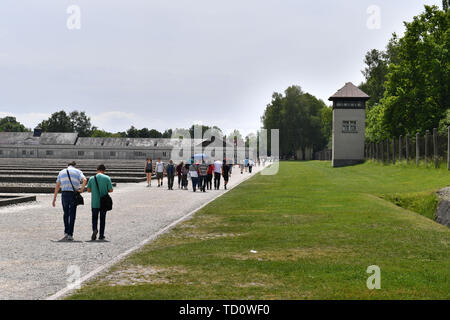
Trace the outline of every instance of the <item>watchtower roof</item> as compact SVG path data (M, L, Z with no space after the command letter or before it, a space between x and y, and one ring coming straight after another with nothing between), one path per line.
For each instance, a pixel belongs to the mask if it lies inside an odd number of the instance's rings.
M357 87L352 83L351 82L347 82L344 87L340 89L332 96L328 99L331 101L339 99L344 99L348 98L353 99L357 99L366 100L370 99L370 96Z

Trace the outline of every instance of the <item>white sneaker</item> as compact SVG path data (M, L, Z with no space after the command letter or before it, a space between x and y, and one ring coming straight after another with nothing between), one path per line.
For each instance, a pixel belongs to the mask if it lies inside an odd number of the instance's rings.
M73 241L73 239L74 241L73 236L68 235L67 238L68 241Z

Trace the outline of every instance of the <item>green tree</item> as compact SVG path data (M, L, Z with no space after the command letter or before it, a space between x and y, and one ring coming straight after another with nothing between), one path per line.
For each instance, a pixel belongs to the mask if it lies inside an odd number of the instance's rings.
M137 129L133 126L131 126L126 132L127 137L130 138L139 138L139 130Z
M7 116L8 117L0 118L0 132L27 132L31 130L27 129L24 125L17 121L15 117Z
M152 129L150 130L149 131L149 138L152 138L157 139L162 138L163 134L157 130L156 129Z
M322 132L322 119L321 117L322 109L327 107L324 102L307 93L304 93L299 86L291 86L285 90L285 95L274 93L272 97L272 103L268 105L262 118L263 125L265 129L280 129L280 155L285 158L296 157L297 151L302 150L304 161L306 152L306 148L312 148L316 150L323 148L328 141Z
M384 96L385 88L384 86L387 78L389 64L398 62L398 48L399 44L397 35L394 33L387 46L386 47L385 51L380 51L376 49L373 49L366 54L364 61L366 67L362 72L366 80L358 87L363 91L367 93L370 97L366 104L367 108L369 109L380 101Z
M90 137L95 138L118 138L122 137L121 134L122 133L115 133L107 132L107 131L95 128L94 128L91 133Z
M90 117L88 117L84 111L82 112L76 111L72 111L69 115L70 120L72 125L72 130L78 133L80 137L87 137L91 136L93 130L97 129L91 125L91 121Z
M415 17L412 22L405 23L406 31L404 37L399 40L398 52L398 61L389 64L387 79L385 84L386 92L381 102L385 108L383 121L389 135L394 136L409 134L415 134L417 131L423 133L427 130L438 127L439 123L444 117L449 106L450 62L450 12L441 10L435 6L425 6L425 12Z
M384 106L380 104L375 104L371 109L367 111L366 130L366 138L370 141L375 142L379 142L384 139L388 138L388 135L385 123L384 122L384 114L385 110Z
M446 112L446 116L440 121L439 126L439 134L443 135L447 135L448 133L448 128L450 125L450 107Z
M71 118L67 115L65 111L60 111L52 114L49 118L49 119L43 121L38 125L42 128L43 132L74 132L73 124L72 123Z
M332 107L325 107L327 108L322 108L321 113L321 128L322 134L324 138L327 142L327 147L331 149L332 147L332 130L333 122L332 124L333 118L333 112Z
M366 54L364 62L366 65L365 69L362 72L365 77L366 81L358 87L371 97L366 104L369 110L374 104L379 102L384 95L384 85L386 78L388 67L388 63L387 58L385 52L374 49Z
M204 135L207 130L213 129L218 131L222 133L222 131L219 127L215 126L209 127L211 126L195 124L190 127L189 132L192 138L194 138L194 129L197 127L201 126L202 132L202 136Z
M147 128L138 129L133 126L132 126L126 131L125 135L124 133L119 133L122 137L135 138L150 138L157 139L162 138L163 134L157 130L153 129L150 130Z
M172 138L172 137L173 130L172 129L168 129L164 131L162 135L162 139L163 138L169 139Z
M151 135L150 130L147 128L143 128L137 131L137 133L138 137L141 138L152 138Z

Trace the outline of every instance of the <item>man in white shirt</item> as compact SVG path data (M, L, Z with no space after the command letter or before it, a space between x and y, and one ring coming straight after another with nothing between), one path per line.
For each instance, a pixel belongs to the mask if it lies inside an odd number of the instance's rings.
M218 160L214 162L214 184L215 190L219 190L220 186L220 182L222 171L222 162Z
M82 172L76 168L76 163L74 162L69 163L67 169L64 169L59 172L56 182L56 186L54 192L54 196L52 206L55 207L58 193L61 188L62 194L62 204L64 215L63 214L64 228L64 236L63 240L73 241L73 235L76 216L77 207L75 203L75 192L83 193L87 183L87 179Z
M155 169L156 173L158 182L158 187L162 186L163 184L164 165L164 164L159 157L156 162Z

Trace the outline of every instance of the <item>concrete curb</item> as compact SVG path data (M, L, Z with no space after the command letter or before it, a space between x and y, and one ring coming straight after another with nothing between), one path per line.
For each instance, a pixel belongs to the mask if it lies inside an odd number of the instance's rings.
M14 195L0 195L0 207L1 207L23 203L36 201L36 196L32 196Z
M81 285L92 278L100 273L108 270L114 265L121 261L134 252L138 250L150 242L155 240L160 236L169 231L177 225L182 222L187 220L197 212L209 204L230 191L244 182L254 177L269 166L263 168L256 173L245 178L240 182L216 196L199 207L193 210L177 220L164 227L137 245L129 249L116 257L105 264L90 272L84 276L80 278L78 284ZM63 298L67 296L72 293L75 289L67 287L44 299L46 300L58 300Z

